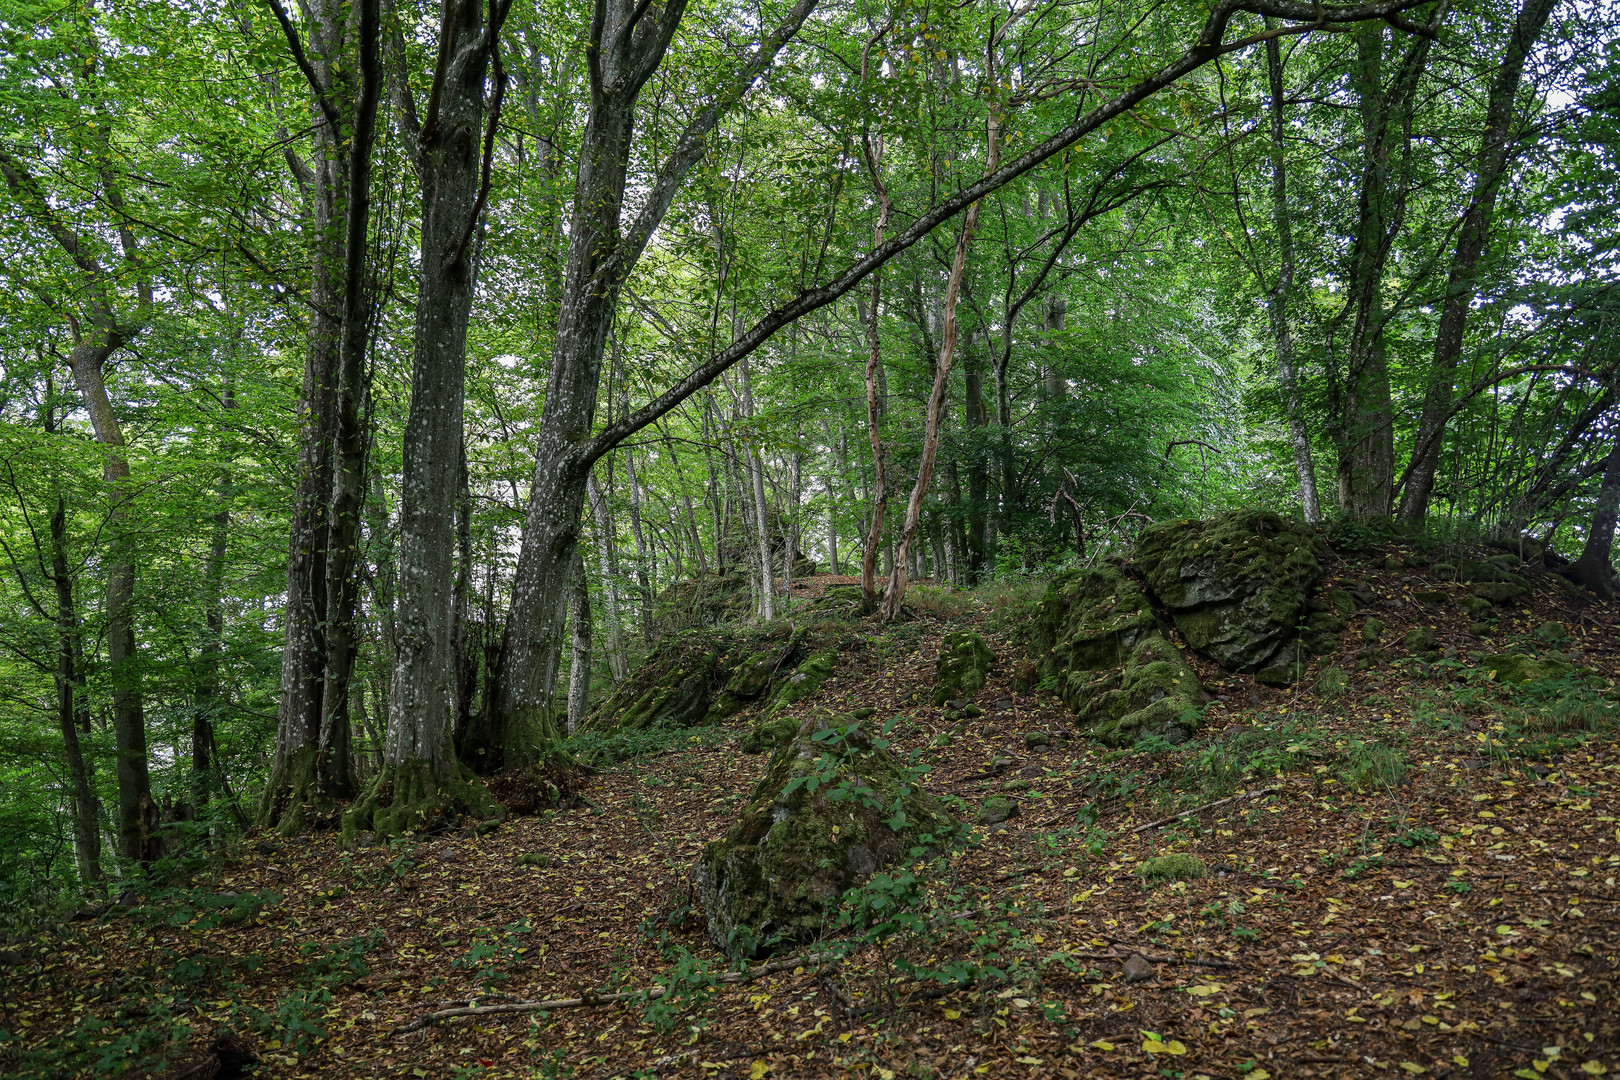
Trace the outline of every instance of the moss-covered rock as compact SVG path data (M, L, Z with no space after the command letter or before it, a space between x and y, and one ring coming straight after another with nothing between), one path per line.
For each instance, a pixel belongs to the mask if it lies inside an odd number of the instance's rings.
M1169 521L1147 527L1138 540L1134 561L1156 598L1168 611L1190 647L1234 671L1257 671L1263 667L1295 633L1310 594L1322 577L1323 544L1313 533L1268 511L1231 511L1207 521Z
M1331 612L1317 612L1309 615L1302 637L1302 644L1307 651L1317 654L1331 653L1338 648L1340 633L1348 627L1346 620Z
M1097 671L1123 664L1139 642L1160 629L1142 586L1111 565L1061 573L1050 582L1038 610L1030 638L1040 677L1062 677L1068 673Z
M1020 808L1018 801L999 795L991 795L982 803L977 815L977 821L983 825L993 825L1002 823L1018 815Z
M1492 613L1494 605L1489 599L1477 596L1468 596L1463 603L1468 614L1475 619L1483 619Z
M713 943L734 955L754 955L776 942L801 942L819 935L843 892L920 847L940 847L956 829L955 821L942 805L910 783L901 765L844 716L816 709L799 725L795 737L773 753L764 774L723 839L707 845L694 870L696 889Z
M1285 654L1257 673L1255 677L1257 682L1279 688L1284 688L1292 686L1304 677L1306 666L1301 660Z
M1196 677L1177 649L1157 631L1140 641L1121 666L1098 673L1071 670L1059 688L1064 700L1076 709L1079 724L1090 727L1090 736L1110 745L1127 746L1153 734L1175 744L1186 741L1199 724L1198 707L1206 697Z
M1333 700L1344 697L1350 691L1350 679L1348 673L1342 668L1330 666L1320 669L1315 684L1315 691L1318 696L1326 700Z
M995 657L983 637L973 631L957 631L944 634L936 663L936 684L932 702L937 706L951 700L968 697L982 689Z
M1200 879L1206 877L1208 873L1205 863L1197 856L1187 853L1172 853L1144 861L1138 868L1137 873L1150 880L1159 881L1175 881Z
M676 631L694 627L718 626L747 616L753 608L753 582L748 575L738 570L721 574L705 574L675 582L659 593L656 602L657 622L661 630Z
M1508 685L1517 685L1536 680L1566 678L1575 672L1574 666L1559 656L1547 655L1538 658L1519 653L1502 653L1484 656L1479 662L1480 666L1490 671L1497 682Z
M1528 592L1528 586L1511 582L1487 582L1470 585L1470 592L1475 596L1486 600L1495 605L1511 603Z
M778 717L760 722L739 738L739 749L745 754L755 754L772 751L784 745L796 735L799 722L786 717Z
M719 651L713 642L694 634L679 638L659 648L590 715L587 725L602 730L628 730L660 727L669 728L694 726L704 720L710 709L712 683L718 661Z
M833 647L814 654L797 666L791 675L781 681L773 694L772 703L773 710L779 710L804 699L817 691L831 674L836 663L837 649Z
M1432 628L1420 626L1412 629L1403 636L1401 642L1402 649L1409 655L1425 655L1434 653L1439 651L1439 644L1437 634Z

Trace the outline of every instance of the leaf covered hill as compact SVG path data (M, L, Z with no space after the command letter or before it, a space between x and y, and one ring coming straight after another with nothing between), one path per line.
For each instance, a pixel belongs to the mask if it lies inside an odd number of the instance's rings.
M257 1075L266 1077L773 1076L1577 1077L1620 1073L1619 751L1620 611L1567 592L1552 574L1526 572L1531 589L1483 618L1456 567L1502 554L1367 541L1325 555L1323 585L1352 599L1334 650L1309 658L1294 685L1274 688L1180 648L1210 696L1190 741L1110 748L1077 732L1073 709L1028 676L1027 637L1043 587L919 588L908 620L885 627L853 617L836 585L808 581L811 617L754 633L752 648L776 648L802 634L837 646L826 680L802 698L756 700L721 722L579 734L573 806L485 827L344 847L334 831L295 841L261 835L165 888L133 889L108 910L87 909L5 946L0 1068L15 1076ZM864 718L971 827L953 852L887 868L845 895L820 941L737 965L711 945L691 887L693 863L729 827L770 758L740 751L739 737L818 709ZM983 689L934 705L936 661L946 634L980 633L996 657Z

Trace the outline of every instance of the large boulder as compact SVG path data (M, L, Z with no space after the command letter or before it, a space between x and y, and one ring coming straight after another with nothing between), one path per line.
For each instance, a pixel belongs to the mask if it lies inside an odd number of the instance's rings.
M957 826L942 804L915 787L900 764L849 717L819 709L806 716L792 739L774 751L761 778L725 838L708 844L694 869L696 889L714 944L734 955L754 955L774 945L811 940L824 929L844 890L860 884L877 870L910 856L914 849L939 847Z
M1065 700L1076 709L1078 722L1091 725L1090 736L1106 744L1127 747L1153 735L1176 745L1186 741L1201 723L1201 704L1208 700L1197 678L1176 648L1161 634L1154 632L1142 638L1121 665L1091 673L1072 671L1059 689Z
M1060 697L1076 711L1079 724L1090 727L1092 737L1114 745L1130 745L1153 734L1174 743L1184 742L1199 722L1199 705L1208 699L1196 676L1164 635L1141 584L1113 565L1060 574L1049 586L1037 615L1031 641L1044 677L1055 679Z
M836 663L837 647L833 646L810 656L796 667L792 673L778 684L772 699L772 709L778 711L805 699L817 691L831 674Z
M590 716L588 726L604 730L620 730L659 727L691 727L704 721L710 706L711 686L719 658L718 650L713 642L693 634L670 641L653 652Z
M1232 671L1251 672L1262 669L1298 631L1300 617L1306 612L1308 596L1322 577L1323 544L1312 532L1271 512L1247 510L1227 512L1208 521L1177 520L1148 526L1139 537L1133 563L1190 646Z
M972 631L956 631L944 635L936 662L936 685L933 696L933 703L938 706L954 699L968 697L976 693L984 687L994 656L982 636Z
M757 641L740 645L721 660L718 678L725 680L709 707L708 717L711 722L717 722L738 712L749 703L763 698L771 688L772 682L797 643L795 637L780 641Z
M1042 678L1063 678L1067 672L1089 672L1121 665L1144 638L1159 631L1158 621L1140 584L1112 565L1064 572L1051 581L1039 608L1031 636L1031 646Z

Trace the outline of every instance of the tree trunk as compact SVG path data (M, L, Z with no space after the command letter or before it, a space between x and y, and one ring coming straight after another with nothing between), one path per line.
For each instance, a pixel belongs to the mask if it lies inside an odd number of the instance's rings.
M1462 350L1467 317L1475 296L1481 262L1489 245L1495 206L1513 156L1514 134L1523 117L1514 110L1526 61L1556 5L1558 0L1523 0L1501 64L1492 81L1487 100L1486 121L1473 178L1473 188L1459 228L1435 342L1428 383L1399 516L1406 521L1422 521L1426 515L1439 462L1444 429L1451 412L1455 372Z
M768 506L765 490L763 459L758 447L746 446L748 475L752 493L760 574L760 598L759 615L766 623L774 619L774 575L770 557ZM754 410L748 364L746 360L739 366L740 404L744 418L752 418Z
M1322 516L1311 449L1295 369L1295 359L1288 309L1295 267L1291 214L1287 186L1283 72L1279 41L1274 37L1266 42L1270 94L1271 122L1272 209L1278 240L1278 265L1276 282L1268 294L1268 312L1278 370L1278 384L1287 418L1305 521L1319 522Z
M898 556L894 561L881 609L882 620L889 623L899 614L906 589L906 563L919 526L923 502L930 484L938 448L940 421L958 336L957 307L969 248L977 227L981 202L976 200L967 209L957 242L942 304L942 338L925 421L924 441L916 479L909 497L899 541ZM999 163L1001 146L998 105L992 100L986 121L987 175L993 174ZM987 50L987 59L991 61L987 77L994 86L993 48L1000 35L998 31ZM982 428L984 408L981 393L977 406ZM1002 25L1001 32L1010 26L1010 22Z
M63 738L73 805L73 830L75 859L81 884L88 886L103 879L100 862L99 800L95 797L90 766L83 753L79 738L78 717L83 681L77 662L79 626L73 595L73 579L66 553L65 502L59 494L50 523L52 578L55 587L58 657L56 680L58 725Z
M608 657L610 673L614 683L618 684L628 677L628 663L621 636L619 612L621 606L617 586L616 546L613 527L605 499L593 477L588 479L588 491L595 527L599 569L603 592L604 613L608 639Z
M209 802L220 769L213 759L216 748L214 733L222 712L220 674L225 653L223 608L224 576L231 518L230 508L233 491L231 470L222 470L218 487L219 509L215 514L206 569L207 599L205 610L206 639L201 646L193 704L191 800L198 817ZM222 396L222 406L226 411L235 408L234 387L227 381Z
M876 562L887 511L888 490L881 431L884 414L885 396L880 394L879 380L882 374L881 343L879 318L882 295L882 273L878 271L872 275L870 300L864 321L868 346L865 368L866 411L874 474L869 524L862 555L862 613L869 614L877 608ZM892 205L882 178L883 143L880 138L866 142L867 161L880 202L880 210L873 237L874 249L882 244Z
M439 61L429 108L417 139L422 208L410 404L403 442L394 663L382 770L344 820L345 835L368 826L387 836L459 815L493 813L494 802L457 759L452 744L451 600L455 573L455 521L462 455L466 338L474 285L475 255L473 243L483 205L482 179L486 177L484 88L506 6L493 7L493 24L486 27L478 0L450 0L443 9ZM487 766L497 770L519 755L517 733L498 728ZM493 109L496 117L504 81L495 58L497 78Z
M1358 218L1345 311L1351 322L1337 438L1340 503L1346 514L1358 518L1384 517L1390 513L1394 481L1393 409L1384 331L1388 316L1384 303L1385 270L1394 245L1404 225L1407 196L1411 181L1409 117L1433 39L1425 35L1414 35L1387 88L1384 83L1384 26L1368 22L1355 31L1357 51L1351 82L1359 99L1363 143ZM1448 6L1444 0L1436 8L1430 26L1436 29Z
M983 395L982 360L971 333L968 337L965 360L965 417L969 450L968 477L968 579L971 586L982 583L985 574L988 540L988 476L983 444L983 433L988 424L988 414Z
M571 655L570 676L567 705L567 731L571 734L575 733L583 722L587 712L591 677L592 615L586 575L582 555L576 547L576 563L571 595Z
M1616 530L1617 516L1620 512L1620 432L1616 432L1614 447L1608 456L1586 541L1581 555L1568 571L1569 577L1606 599L1614 599L1617 591L1616 573L1611 558Z
M146 863L160 855L156 808L150 793L143 699L133 609L136 568L129 531L130 470L124 452L125 440L104 385L103 364L114 349L105 335L78 342L70 355L70 366L97 439L107 451L103 469L109 503L105 531L110 540L107 565L106 638L109 661L119 803L118 832L122 856Z

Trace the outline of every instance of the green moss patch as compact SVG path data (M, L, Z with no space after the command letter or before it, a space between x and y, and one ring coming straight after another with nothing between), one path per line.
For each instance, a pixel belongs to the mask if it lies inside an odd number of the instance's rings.
M936 663L936 684L932 702L937 706L952 700L972 696L984 687L994 656L982 636L971 631L961 631L944 634Z

